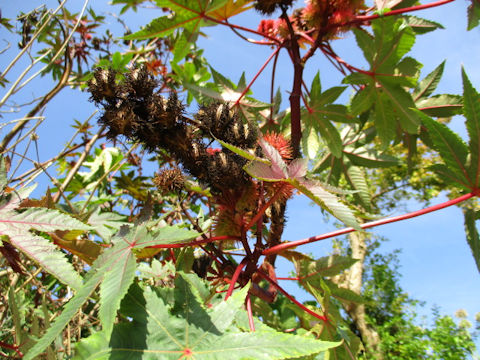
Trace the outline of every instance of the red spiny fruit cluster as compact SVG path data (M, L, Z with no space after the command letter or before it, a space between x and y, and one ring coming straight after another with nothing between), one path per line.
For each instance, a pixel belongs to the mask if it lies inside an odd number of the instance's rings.
M364 0L307 0L305 8L296 10L294 16L289 19L294 30L302 29L302 31L314 31L326 39L331 38L341 32L348 30L348 23L353 20L360 10L364 8ZM289 35L288 28L285 19L281 18L276 20L270 19L262 19L257 30L257 31L268 36L286 39Z

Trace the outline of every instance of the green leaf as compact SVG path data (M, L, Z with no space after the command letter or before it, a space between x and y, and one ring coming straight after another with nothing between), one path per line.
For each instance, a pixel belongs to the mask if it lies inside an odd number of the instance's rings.
M395 117L393 110L392 105L387 94L380 89L377 89L377 98L375 104L374 120L377 133L382 143L384 148L394 139L396 134Z
M178 0L174 1L160 0L156 0L157 6L161 8L165 7L174 11L173 16L165 16L154 19L143 29L130 35L125 36L124 39L129 40L137 40L148 39L158 37L164 37L170 34L175 30L179 28L183 28L187 30L192 34L198 32L202 26L212 25L212 23L205 20L205 16L222 6L227 0L201 0L193 2L188 0Z
M51 242L45 238L34 234L29 231L32 229L45 232L60 230L89 230L90 227L71 217L58 211L44 208L30 208L23 212L19 213L12 211L8 211L5 206L0 212L0 235L4 235L8 236L11 244L24 253L63 283L77 290L81 287L82 282L81 278L68 261L63 253Z
M417 114L413 109L415 105L411 96L411 94L406 91L402 87L398 86L391 86L384 83L382 89L389 99L392 105L394 111L399 120L401 127L408 133L412 134L417 133L420 122L419 118Z
M100 213L100 207L96 211L91 214L87 221L89 225L91 225L93 230L105 241L109 242L111 237L119 230L122 225L126 225L127 223L123 221L126 217L116 213L106 212Z
M471 83L464 69L462 67L463 89L464 87L463 100L463 109L466 120L466 125L469 137L470 162L469 173L472 180L472 184L474 188L478 188L479 184L480 172L480 96Z
M439 65L420 82L417 87L413 92L413 96L416 101L421 98L430 96L435 90L443 74L445 64L445 60Z
M266 164L270 164L271 163L267 160L261 158L250 152L246 150L233 145L225 142L219 139L215 138L216 142L217 141L223 146L238 155L248 160L261 162Z
M375 101L375 91L373 86L367 86L356 92L351 102L350 107L351 112L355 115L359 115L371 108Z
M392 156L384 154L379 154L377 150L372 149L368 149L364 147L360 147L355 149L351 150L351 148L345 148L344 152L352 163L359 166L371 168L381 168L394 166L399 164L398 159Z
M405 15L404 18L406 22L413 30L416 34L423 34L439 29L444 29L443 25L439 23L429 20L409 15Z
M417 111L429 133L431 141L433 142L434 148L439 154L449 169L450 169L455 173L459 183L471 184L465 165L467 160L468 148L461 138L445 125L434 120L417 110Z
M350 226L356 229L361 229L356 220L351 210L347 206L340 202L336 196L327 191L321 183L317 181L305 179L289 179L288 182L323 208L348 226Z
M354 292L346 288L344 288L340 287L331 281L330 281L326 279L324 281L325 283L328 287L332 296L342 301L347 302L351 302L359 304L365 303L365 299L361 296Z
M321 137L326 143L329 149L334 156L338 158L342 157L343 143L340 134L335 126L328 120L317 115L319 114L314 112L313 116L316 121L314 123L314 128L320 133Z
M353 30L357 44L363 52L365 59L370 63L368 64L373 65L374 58L376 51L375 42L373 36L363 29L354 27Z
M426 98L420 98L416 103L416 107L424 113L430 116L443 118L461 114L463 106L463 98L458 95L445 94L441 94Z
M181 312L175 313L162 294L166 291L162 289L151 290L149 287L143 290L134 285L122 302L122 312L133 321L116 324L110 338L95 334L93 340L87 339L77 345L77 359L92 359L106 358L110 359L143 358L147 356L151 359L177 359L183 356L199 359L219 360L227 358L232 360L241 359L282 359L312 355L339 345L339 342L325 342L296 335L290 335L263 328L255 332L244 332L231 324L243 304L248 288L238 292L225 302L221 302L209 310L204 309L194 298L187 295L191 293L187 281L174 288L175 298L184 300Z
M478 219L478 213L471 209L465 209L464 214L465 228L467 237L467 241L469 245L476 263L478 271L480 272L480 238L476 224L476 220Z
M471 4L468 7L467 11L468 19L468 23L467 30L471 30L480 24L480 4L477 2L479 1L471 0Z
M366 179L366 175L362 168L355 166L349 166L346 170L346 175L347 179L350 183L353 189L357 191L354 195L358 196L363 206L367 209L371 208L371 203L370 194L368 190L368 185Z

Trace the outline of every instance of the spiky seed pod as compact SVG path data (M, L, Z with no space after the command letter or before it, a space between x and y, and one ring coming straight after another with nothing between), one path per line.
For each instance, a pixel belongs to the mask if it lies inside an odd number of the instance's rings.
M240 236L242 228L245 225L250 221L257 204L257 199L258 197L255 185L251 181L249 184L239 189L225 190L220 197L216 199L218 206L218 211L214 223L214 233L218 236L223 235Z
M154 183L161 193L163 194L171 192L178 192L182 190L185 182L185 178L182 172L179 168L175 168L171 169L167 169L156 175L153 180Z
M93 77L88 83L88 89L91 94L90 100L98 104L104 104L105 101L113 105L115 104L115 101L118 95L118 89L117 85L115 81L116 77L116 72L111 69L96 68L93 73Z
M129 97L144 98L148 97L153 94L154 90L158 86L158 82L153 76L147 69L145 65L139 68L136 68L125 74L125 80L123 83L122 88L124 92L129 93Z
M257 0L255 3L255 9L265 15L269 15L273 13L276 9L280 8L280 5L291 6L293 1L294 0Z
M279 152L283 159L288 162L293 159L293 152L289 141L281 134L273 132L267 132L263 137L263 139L275 148Z
M236 146L243 148L250 148L254 147L257 140L257 129L252 122L248 122L244 123L237 113L237 112L229 108L228 104L216 102L200 108L195 118L198 122L200 127L206 136L210 136L212 135L216 138Z

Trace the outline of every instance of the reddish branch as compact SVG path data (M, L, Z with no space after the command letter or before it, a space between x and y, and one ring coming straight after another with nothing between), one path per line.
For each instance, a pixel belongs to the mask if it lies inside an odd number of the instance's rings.
M263 71L268 64L278 53L281 48L282 47L277 47L274 51L265 62L250 82L242 92L241 94L233 106L238 106L241 100L249 90L258 77Z
M266 280L277 289L281 292L291 301L296 305L309 314L320 320L325 321L323 322L328 322L328 320L326 316L320 315L317 313L309 309L294 298L276 282L272 279L266 274L263 271L259 270L257 272L258 275Z
M480 196L480 190L476 190L472 192L459 197L427 208L401 215L370 222L360 225L361 229L365 229L408 219L429 213L460 203L475 196ZM300 240L283 243L265 250L263 251L263 255L268 255L278 253L284 250L292 248L301 245L327 239L356 231L353 227L346 228Z

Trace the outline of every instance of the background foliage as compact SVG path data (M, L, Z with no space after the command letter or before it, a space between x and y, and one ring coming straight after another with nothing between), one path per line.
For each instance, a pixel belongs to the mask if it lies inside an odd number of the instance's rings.
M407 0L370 5L357 1L310 2L225 0L201 1L126 1L111 2L122 6L118 15L100 13L86 1L77 13L64 2L51 9L43 5L13 19L0 18L9 46L17 47L0 77L4 93L0 102L3 113L0 173L0 212L2 304L0 342L2 356L13 358L147 358L244 359L355 359L464 359L474 356L476 331L462 310L453 318L434 311L432 325L421 324L416 318L419 302L409 297L400 286L397 255L381 256L377 251L380 242L361 230L403 220L460 203L465 213L466 238L480 270L480 239L477 231L479 182L480 95L462 69L463 94L436 94L444 69L444 61L425 77L420 77L421 63L409 55L416 38L443 27L412 12L446 4L449 0L423 5ZM270 49L270 56L252 79L243 74L237 82L212 68L198 44L205 27L220 26L237 34L241 41ZM88 93L99 112L84 120L68 119L75 133L51 159L41 161L37 130L49 125L45 112L67 87ZM340 230L297 241L283 241L287 201L302 192L321 208L325 217L337 221ZM342 84L324 89L319 72L308 85L303 70L316 67L313 55L325 57L343 76ZM350 31L368 65L362 68L346 62L333 49L334 43ZM391 219L380 216L409 196L435 205ZM165 13L140 29L128 27L127 15L150 5ZM334 242L333 252L317 259L302 252L302 245L350 233ZM275 82L285 81L275 66L281 53L291 60L293 79L288 80L288 102ZM251 89L268 64L272 68L269 100L258 100ZM280 285L280 280L294 281L316 301L298 301ZM450 117L463 115L469 137L465 141L448 127ZM32 100L25 95L38 79L51 79L54 85ZM235 15L256 11L264 17L259 24L236 25ZM279 257L292 263L296 271L287 279L275 275ZM468 31L478 25L480 13L477 1L467 8ZM48 176L48 185L35 197L31 196L37 176ZM434 197L445 191L451 200L441 203ZM114 34L110 25L114 20L120 24L121 34Z

